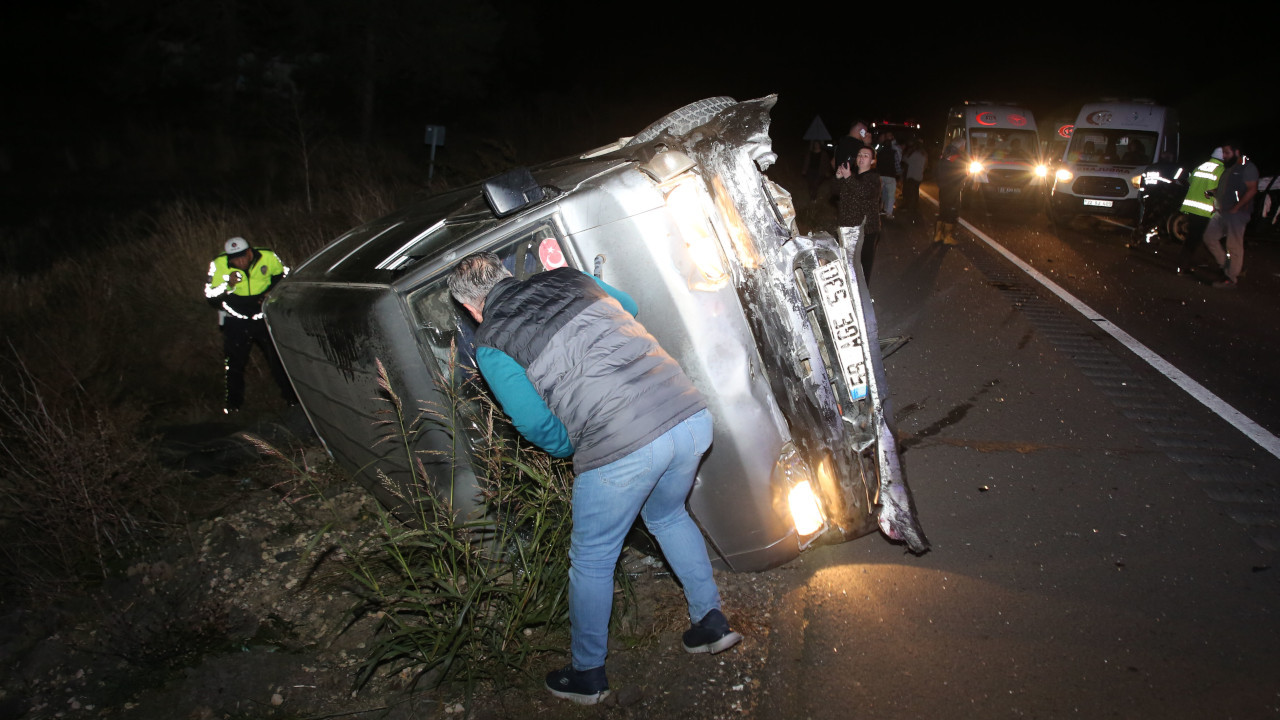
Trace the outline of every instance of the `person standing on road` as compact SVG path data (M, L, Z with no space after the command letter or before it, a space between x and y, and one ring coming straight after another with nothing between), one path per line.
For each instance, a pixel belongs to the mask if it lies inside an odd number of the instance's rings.
M219 324L222 331L226 389L224 413L237 412L243 403L245 391L244 373L252 347L258 346L267 360L272 375L280 390L282 398L291 406L297 403L296 396L267 330L262 305L268 293L289 271L274 252L265 248L253 248L243 237L234 237L226 241L223 254L215 258L210 265L205 291L207 301L219 311Z
M703 537L685 507L698 465L712 438L712 421L705 401L674 360L633 316L638 308L630 296L574 268L562 267L517 281L494 253L477 253L460 260L447 281L451 294L477 322L475 362L498 402L522 435L555 457L573 457L576 476L573 486L569 592L572 662L546 675L546 687L553 695L582 704L596 704L609 693L605 664L616 564L626 535L638 515L656 539L685 592L692 627L683 634L683 647L689 653L718 653L741 641L724 616Z
M934 241L952 245L957 243L954 234L954 227L959 218L961 199L961 193L968 171L965 153L966 140L962 135L957 135L943 151L936 169L936 177L939 193L939 205L938 218L935 228Z
M881 188L881 207L885 215L886 220L892 221L894 217L895 198L897 190L897 179L901 174L901 151L891 132L887 131L881 134L880 142L876 149L876 170L879 175Z
M846 163L837 168L836 174L839 191L839 202L837 212L837 224L842 227L862 227L863 237L861 256L864 280L869 281L876 247L881 227L880 216L881 186L879 174L873 168L874 150L867 145L856 152L856 172Z
M927 154L921 141L916 141L910 144L904 157L903 209L913 214L919 214L919 189L924 177L927 161Z
M1225 167L1222 147L1213 150L1210 158L1195 168L1190 175L1187 192L1181 204L1183 235L1183 249L1179 256L1178 271L1189 270L1195 250L1203 241L1205 230L1213 212L1212 196L1218 184Z
M1213 287L1220 289L1235 289L1243 266L1245 229L1251 217L1259 175L1257 167L1244 156L1236 142L1224 143L1222 147L1225 170L1214 193L1214 213L1210 218L1203 237L1205 244L1222 270L1223 279L1213 283ZM1224 237L1226 241L1225 253L1222 244Z

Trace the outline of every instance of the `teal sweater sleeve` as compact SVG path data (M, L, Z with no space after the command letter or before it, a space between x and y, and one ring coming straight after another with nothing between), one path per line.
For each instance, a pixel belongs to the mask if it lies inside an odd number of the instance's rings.
M476 350L476 359L478 368L502 408L521 435L553 456L562 458L571 456L574 449L565 426L551 411L528 379L525 369L505 353L492 347L482 346Z
M638 305L630 295L609 285L595 276L589 275L603 290L620 303L625 310L634 317L638 314Z

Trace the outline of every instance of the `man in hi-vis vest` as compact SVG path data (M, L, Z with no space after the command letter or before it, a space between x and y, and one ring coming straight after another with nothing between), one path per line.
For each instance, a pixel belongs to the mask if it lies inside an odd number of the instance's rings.
M1189 178L1189 186L1181 207L1183 215L1178 224L1179 236L1183 241L1183 249L1179 258L1178 267L1179 273L1190 270L1192 257L1196 248L1201 244L1204 233L1214 209L1212 195L1217 186L1224 169L1222 147L1214 148L1211 158L1202 163L1193 170Z
M222 330L226 384L225 414L238 411L243 403L245 391L244 372L252 347L257 344L265 357L283 398L291 406L298 401L266 328L262 306L268 291L289 272L274 252L265 248L252 248L243 237L234 237L225 242L225 253L212 260L205 290L206 297L210 304L219 310L219 323Z

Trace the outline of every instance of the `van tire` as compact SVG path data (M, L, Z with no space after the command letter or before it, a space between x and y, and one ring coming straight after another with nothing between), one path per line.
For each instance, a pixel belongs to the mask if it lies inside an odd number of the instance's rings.
M676 135L682 135L708 121L724 109L737 104L737 100L727 96L717 96L691 103L670 113L643 129L623 146L630 147L648 142L667 130Z
M1047 212L1048 218L1053 225L1059 228L1065 228L1070 225L1077 215L1059 210L1055 210L1050 207Z

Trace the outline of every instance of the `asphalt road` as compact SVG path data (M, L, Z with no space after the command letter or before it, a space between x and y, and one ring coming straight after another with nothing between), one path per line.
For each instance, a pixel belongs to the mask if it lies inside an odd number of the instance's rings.
M1084 317L970 233L952 249L931 243L932 206L921 223L900 215L883 235L871 284L881 336L910 336L885 362L909 482L933 550L918 558L876 536L814 550L780 570L787 587L769 638L769 671L763 679L759 717L1046 718L1252 718L1280 716L1280 461L1104 332L1103 319ZM1245 279L1234 293L1174 274L1170 254L1128 250L1123 229L1085 221L1057 233L1037 215L1012 218L971 217L972 226L1006 247L1253 420L1275 432L1280 421L1272 357L1280 344L1272 315L1280 291L1274 247L1248 245Z

